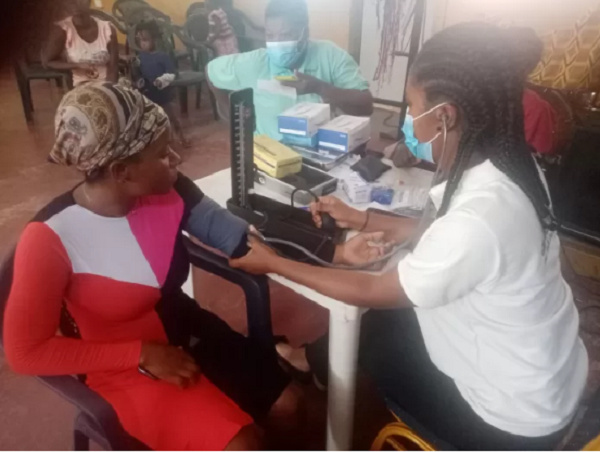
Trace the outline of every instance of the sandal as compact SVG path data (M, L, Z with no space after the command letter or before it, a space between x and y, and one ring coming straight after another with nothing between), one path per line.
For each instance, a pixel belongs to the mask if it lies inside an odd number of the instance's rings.
M301 370L296 367L290 362L277 353L278 357L278 361L286 373L292 377L295 380L305 385L310 384L313 380L313 373L310 371L305 371ZM289 344L289 339L285 336L274 336L275 345L282 344Z

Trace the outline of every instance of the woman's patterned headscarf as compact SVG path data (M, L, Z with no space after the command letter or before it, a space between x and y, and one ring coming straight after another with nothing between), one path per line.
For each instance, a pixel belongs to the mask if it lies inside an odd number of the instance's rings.
M50 161L69 166L73 165L79 170L90 175L114 161L121 160L136 154L143 150L169 128L169 120L163 109L146 98L139 92L121 85L95 82L83 84L66 94L62 100L55 118L55 126L56 142L50 154Z

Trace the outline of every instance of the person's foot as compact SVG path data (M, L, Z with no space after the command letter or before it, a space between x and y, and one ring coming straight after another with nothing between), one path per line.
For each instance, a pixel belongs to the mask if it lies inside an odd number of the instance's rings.
M305 348L294 348L288 344L281 342L276 345L276 350L280 357L300 372L307 373L311 371L308 361L307 361Z
M294 348L284 341L283 341L276 344L276 350L282 361L285 363L284 368L289 373L295 378L299 379L303 384L309 384L311 380L318 390L325 392L327 391L327 385L322 383L312 371L308 362L306 355L306 347Z

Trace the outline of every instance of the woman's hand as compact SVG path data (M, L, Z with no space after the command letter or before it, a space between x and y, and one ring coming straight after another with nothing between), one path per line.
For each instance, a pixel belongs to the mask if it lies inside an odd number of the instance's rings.
M366 212L362 212L349 206L339 199L333 196L325 196L310 205L310 210L315 224L318 228L322 227L321 211L327 213L335 220L338 227L345 229L352 229L359 230L365 226L366 216Z
M94 64L90 63L78 63L77 65L78 69L83 70L88 78L93 79L98 78L99 76L99 72L97 68Z
M143 342L142 347L141 354L139 363L141 367L160 379L184 388L194 385L198 380L200 376L200 370L193 358L180 348L169 345L149 342Z
M383 242L384 233L380 232L374 233L366 233L357 235L347 242L337 247L334 259L334 263L348 265L366 265L384 256L389 251L390 245Z
M265 244L259 239L251 235L248 235L249 245L251 249L246 256L236 259L230 260L230 266L233 268L238 268L252 274L261 275L273 272L274 264L278 257L274 250Z
M317 78L307 74L301 72L296 70L295 73L296 80L289 80L280 82L283 86L290 87L296 89L298 95L317 94L321 95L324 87L326 84L325 82Z

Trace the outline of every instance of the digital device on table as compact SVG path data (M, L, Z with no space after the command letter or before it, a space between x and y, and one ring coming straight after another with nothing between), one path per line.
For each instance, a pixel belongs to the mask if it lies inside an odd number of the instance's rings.
M259 231L262 238L282 254L292 259L317 263L332 261L336 245L343 242L345 232L335 226L335 222L325 221L328 226L320 229L314 225L311 213L295 206L295 193L306 192L302 187L296 187L291 194L290 204L284 204L267 197L254 193L254 184L257 174L253 164L255 119L252 88L230 93L230 129L232 197L227 203L228 210L245 220Z

